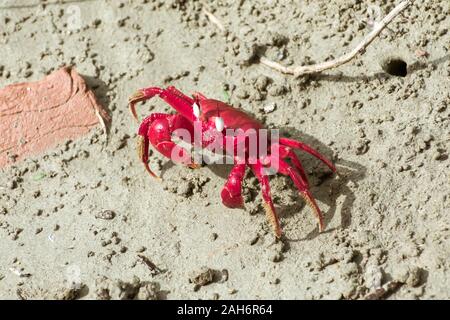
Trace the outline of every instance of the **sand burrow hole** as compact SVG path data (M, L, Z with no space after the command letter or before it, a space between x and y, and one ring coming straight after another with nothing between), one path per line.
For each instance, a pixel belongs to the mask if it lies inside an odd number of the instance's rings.
M392 57L384 60L381 64L382 69L388 74L393 76L402 77L406 77L408 73L408 65L403 59L396 57Z

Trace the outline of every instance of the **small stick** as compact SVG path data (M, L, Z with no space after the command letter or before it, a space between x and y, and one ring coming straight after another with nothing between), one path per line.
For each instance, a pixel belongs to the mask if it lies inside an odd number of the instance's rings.
M286 67L279 63L270 60L264 57L259 58L261 63L284 74L289 74L297 76L305 75L306 74L319 73L326 70L335 68L347 63L360 54L362 54L366 49L379 35L397 16L410 6L412 5L412 0L406 0L397 5L386 17L379 22L376 22L372 31L350 52L336 59L313 65L305 66ZM224 29L223 24L211 13L206 10L204 10L210 21L223 31Z
M412 4L412 0L408 0L402 2L391 11L384 19L379 22L375 23L373 30L350 52L336 59L313 65L307 66L286 67L276 62L270 60L264 57L260 58L261 63L271 68L286 74L292 74L298 76L306 74L317 73L330 69L338 67L350 61L359 54L364 52L365 50L374 40L388 25L395 18L402 12Z
M391 294L398 289L404 284L400 282L394 280L389 282L383 286L370 293L363 298L365 300L378 300L386 298L387 296Z
M138 255L138 256L145 265L149 268L152 273L160 273L163 271L155 265L152 261L145 256L143 255Z
M203 11L208 18L211 22L212 23L216 25L221 31L225 31L225 28L219 19L215 17L212 13L205 9L203 9Z

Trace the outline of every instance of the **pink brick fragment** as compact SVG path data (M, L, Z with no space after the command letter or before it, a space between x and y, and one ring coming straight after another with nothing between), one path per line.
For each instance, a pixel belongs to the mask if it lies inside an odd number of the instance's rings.
M13 158L19 161L28 157L40 154L53 147L70 139L75 139L87 134L91 129L100 123L109 122L109 117L106 111L97 102L93 92L88 89L84 80L73 68L62 68L40 81L10 85L0 90L0 169L13 163Z

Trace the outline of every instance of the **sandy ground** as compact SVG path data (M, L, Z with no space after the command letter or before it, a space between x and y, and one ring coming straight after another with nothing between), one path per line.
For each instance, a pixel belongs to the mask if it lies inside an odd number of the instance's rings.
M379 7L382 15L393 8L393 1L291 1L287 0L213 1L207 4L231 31L225 36L204 18L201 1L126 1L11 1L0 1L0 85L40 79L62 65L74 65L111 113L113 120L108 144L100 128L84 139L69 141L55 150L0 171L0 298L13 299L128 298L151 299L265 299L359 299L392 280L399 284L386 299L437 299L450 297L450 196L449 179L450 5L447 0L419 1L402 17L396 20L362 57L350 64L321 75L298 78L282 75L254 62L256 52L287 64L315 63L348 51L369 31L367 7ZM198 91L224 101L227 91L233 104L252 113L267 124L312 145L336 162L340 176L331 176L323 165L307 155L300 154L313 184L312 190L326 216L326 232L319 234L314 216L295 192L291 182L280 176L272 178L273 192L286 237L277 242L266 222L256 179L249 173L245 183L246 210L229 210L220 203L220 192L230 167L214 166L193 170L174 165L154 152L149 165L165 178L161 184L149 179L137 157L135 147L137 125L127 111L127 98L139 87L171 84L186 92ZM382 61L396 56L409 64L407 77L390 76L381 69ZM171 109L156 99L139 108L141 118L152 111L167 112ZM418 57L417 49L427 52L428 57Z

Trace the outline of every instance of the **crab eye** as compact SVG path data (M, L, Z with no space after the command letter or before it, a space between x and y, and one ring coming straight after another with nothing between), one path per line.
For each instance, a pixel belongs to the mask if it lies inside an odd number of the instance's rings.
M193 106L193 112L196 118L199 118L201 113L200 108L197 103L194 103Z
M218 132L222 132L224 129L224 121L222 117L216 117L215 120L215 126Z

